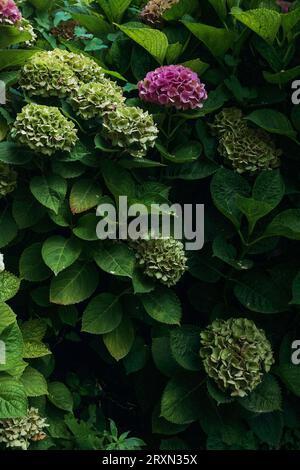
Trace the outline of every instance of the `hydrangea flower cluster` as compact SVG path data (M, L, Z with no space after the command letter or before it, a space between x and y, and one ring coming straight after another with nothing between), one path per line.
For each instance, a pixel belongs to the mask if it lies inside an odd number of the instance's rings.
M229 392L231 396L243 397L250 393L262 380L263 374L269 371L274 361L271 346L265 335L264 331L258 328L253 321L245 318L232 318L226 321L217 319L200 334L201 342L200 357L202 358L205 370L223 391Z
M162 16L166 11L179 2L179 0L149 0L141 12L140 17L143 22L152 26L159 26L163 23Z
M14 190L16 186L17 182L17 174L9 165L2 163L0 163L0 198L5 196Z
M25 417L15 418L0 420L0 443L4 443L8 449L9 448L27 450L31 442L46 439L45 428L49 426L46 422L46 418L42 418L39 414L38 409L30 407Z
M103 78L101 82L82 84L79 88L75 90L71 97L70 102L73 108L78 115L84 119L90 119L99 116L103 116L107 113L114 110L124 104L125 98L122 92L122 88L109 79Z
M276 147L270 135L262 129L256 129L248 127L247 123L243 118L241 111L235 108L227 108L217 114L214 121L211 125L214 134L218 136L219 140L219 152L230 165L239 173L256 173L263 170L277 168L280 164L279 156L283 152Z
M170 287L176 284L187 269L187 259L185 255L184 246L180 241L173 238L152 238L142 238L131 243L131 245L135 251L138 263L143 269L144 273L148 276L156 279L160 282Z
M174 107L179 110L197 109L202 107L204 102L207 98L207 93L205 89L205 85L201 82L197 74L190 69L181 65L170 65L166 66L162 66L148 73L144 79L138 83L139 95L141 99L147 102L170 107Z
M75 145L77 141L77 131L73 122L64 117L58 108L34 104L32 103L25 106L17 116L11 132L12 138L21 144L25 145L36 152L50 156L57 151L70 151Z
M22 19L22 14L13 0L0 0L0 23L13 25Z
M120 106L113 111L106 114L103 119L103 131L104 137L108 138L112 143L113 146L119 147L125 150L134 157L140 158L146 155L148 148L153 147L158 135L158 130L151 115L147 111L145 112L139 107Z

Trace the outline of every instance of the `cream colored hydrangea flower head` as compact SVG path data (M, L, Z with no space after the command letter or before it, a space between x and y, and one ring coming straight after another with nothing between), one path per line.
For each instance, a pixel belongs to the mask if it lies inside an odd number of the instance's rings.
M140 265L146 275L155 279L169 287L174 286L180 279L188 267L186 265L187 260L184 249L183 244L179 241L172 238L142 238L131 243L131 245L135 251L138 264Z
M16 188L17 182L17 174L9 165L2 163L0 163L0 198L5 196L11 192Z
M58 151L69 152L75 145L78 139L74 123L65 117L58 108L34 104L32 103L25 106L17 116L11 132L12 138L16 141L28 147L35 152L47 155L51 155Z
M103 125L103 135L110 140L113 146L119 147L125 150L134 157L139 158L144 157L147 153L148 149L154 146L156 140L158 135L158 130L150 114L137 107L121 106L104 116Z
M276 148L275 144L272 138L268 133L261 129L249 127L240 109L234 108L225 108L215 116L214 122L210 126L213 132L219 139L218 151L224 157L224 161L230 164L231 167L239 173L257 173L262 170L273 169L280 165L280 157L282 151Z
M162 16L166 11L179 2L179 0L149 0L143 9L140 15L142 21L151 26L159 26L163 23Z
M52 51L44 51L36 53L27 61L22 70L21 77L19 82L22 88L31 95L42 96L44 97L51 96L65 97L71 95L78 86L82 83L101 81L104 77L103 71L94 60L81 54L76 54L60 49L55 49Z
M265 335L264 331L258 328L253 321L245 318L232 318L228 320L215 320L204 330L200 333L201 342L200 357L202 358L205 370L209 376L213 379L222 390L227 392L232 396L243 397L249 394L262 380L264 374L269 371L274 361L271 346Z
M82 84L72 95L70 102L76 113L83 119L91 119L91 118L104 116L108 112L114 111L118 107L123 106L125 99L123 95L122 90L116 83L104 77L101 82Z
M31 442L44 439L47 437L45 433L45 428L49 426L46 422L46 419L40 416L37 408L30 407L25 417L0 420L0 443L4 443L7 448L27 450Z

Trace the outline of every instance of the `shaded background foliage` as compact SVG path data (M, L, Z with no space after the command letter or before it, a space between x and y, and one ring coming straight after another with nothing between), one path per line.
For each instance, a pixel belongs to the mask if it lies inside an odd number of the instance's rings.
M142 22L140 14L145 2L122 0L99 0L95 2L49 2L33 0L19 4L25 18L29 19L37 36L35 43L24 43L32 38L10 26L0 24L0 79L7 83L8 103L0 109L0 161L11 165L18 174L18 187L0 202L0 246L5 258L6 271L0 274L0 313L4 319L0 335L11 337L10 366L0 370L0 419L22 416L30 402L48 419L47 439L31 444L31 448L104 448L119 440L114 424L105 435L105 416L114 419L122 431L130 429L151 447L221 449L299 448L300 390L299 366L291 364L291 344L299 335L300 276L299 271L299 107L291 103L291 82L299 76L299 48L300 4L296 1L287 10L273 1L180 0L149 25ZM139 160L118 152L101 133L101 120L86 121L78 117L65 99L28 96L19 85L20 70L36 51L62 48L92 57L123 90L127 104L149 111L160 131L155 147ZM166 201L205 204L205 246L201 251L188 253L188 270L175 287L168 288L145 279L135 265L134 253L124 244L97 241L95 207L101 201L112 201L124 193L132 200L147 204ZM249 318L264 330L274 352L274 365L258 387L244 398L233 398L217 387L205 372L199 355L201 331L216 318L233 318ZM239 174L221 154L218 139L211 127L220 111L231 106L242 110L244 121L257 137L263 129L282 152L279 168ZM77 126L80 142L67 156L59 153L50 158L38 156L12 141L9 131L22 107L30 102L56 106ZM198 73L209 94L202 109L172 112L167 108L142 102L138 97L137 84L150 71L164 64L183 64ZM64 264L53 260L53 251L64 251ZM250 141L238 157L242 160L252 146ZM127 442L125 446L140 447L141 441ZM98 315L109 304L107 319ZM18 323L7 305L17 314ZM71 288L64 289L68 280Z

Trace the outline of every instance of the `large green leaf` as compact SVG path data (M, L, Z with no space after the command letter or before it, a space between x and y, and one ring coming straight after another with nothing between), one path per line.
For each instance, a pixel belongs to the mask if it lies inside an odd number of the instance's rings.
M172 423L179 424L187 424L196 421L200 416L202 404L201 401L200 389L203 382L198 375L187 375L182 377L171 379L164 390L161 402L161 416Z
M196 0L180 0L174 4L163 13L163 18L168 21L173 21L178 20L183 17L183 15L187 14L191 14L197 9L198 5L198 1Z
M19 289L20 285L20 280L14 275L6 271L4 271L0 273L0 302L4 302L10 299L16 295Z
M211 192L214 204L227 218L231 220L236 227L239 227L242 214L237 203L237 195L244 196L249 196L250 188L246 180L238 174L223 168L216 172L211 181Z
M227 29L223 28L218 28L204 24L187 21L183 21L183 24L202 42L203 42L213 55L218 57L224 55L227 51L233 44L235 39L235 34Z
M259 109L249 114L246 118L258 126L262 128L271 133L283 135L292 139L292 140L296 140L297 133L293 128L289 120L285 115L278 111L271 109Z
M246 26L260 36L269 43L273 42L278 32L281 22L281 18L280 14L276 11L271 9L264 8L260 8L246 11L243 11L239 8L233 7L231 13L235 18Z
M38 49L34 50L29 50L13 49L9 50L5 49L1 49L0 52L0 70L3 69L17 66L21 66L33 55L38 52Z
M18 228L12 216L11 211L8 207L4 207L0 212L0 248L2 248L7 245L16 237L18 232Z
M285 363L280 365L278 369L278 373L281 379L288 389L289 390L294 394L299 397L300 397L300 382L299 365L295 365L290 363Z
M42 374L37 370L29 366L28 365L22 375L21 380L24 386L27 396L31 397L35 397L49 394L48 393L48 389L46 380Z
M67 239L61 236L52 236L46 240L43 244L42 249L42 257L46 265L53 271L55 275L72 265L78 258L81 252L81 245L79 241L75 238Z
M180 324L181 316L182 315L180 302L178 298L174 292L169 289L163 287L159 287L154 291L147 294L142 295L141 298L143 304L146 311L151 317L159 322L172 325L173 324Z
M72 412L73 408L73 398L71 393L64 383L60 382L52 382L48 384L48 390L49 394L48 397L50 402L55 406L60 409L65 411Z
M104 271L110 274L119 276L132 277L135 265L135 256L134 251L129 248L126 244L109 242L100 244L94 252L94 259L98 266Z
M36 176L31 179L30 184L30 189L35 198L44 206L52 210L57 215L60 206L64 199L66 195L67 189L67 184L64 179L57 175L51 175L47 176L43 175L44 176Z
M50 302L63 305L70 305L78 303L90 297L97 287L99 278L97 270L94 265L85 263L76 262L72 266L61 272L54 278L52 279L50 287Z
M102 293L92 299L84 311L82 319L82 331L94 334L104 334L112 331L120 325L122 318L122 307L117 296L109 293Z
M0 361L0 371L7 371L14 368L18 366L22 360L23 342L21 332L16 322L14 322L8 326L1 332L0 337L0 341L5 344L5 361Z
M123 15L129 6L131 4L132 0L97 0L97 1L104 12L108 18L111 22L118 22L122 20Z
M14 379L7 377L0 377L0 419L5 419L21 417L26 414L28 405L27 401L26 394L24 387L20 382Z
M109 333L103 335L103 341L106 347L113 358L118 361L124 358L129 352L133 344L135 336L134 333L133 325L130 319L124 315L122 320L118 327Z
M99 202L102 194L102 190L98 184L92 179L81 179L73 185L71 190L70 197L70 208L72 213L76 214L84 212L96 206Z
M252 412L261 413L268 413L274 411L281 410L282 404L282 399L281 390L277 381L272 375L268 374L269 375L265 375L263 381L246 397L239 399L239 402L243 407Z
M27 247L23 252L20 258L19 265L20 277L23 279L34 282L40 282L50 277L51 272L43 260L41 252L42 248L42 242L37 242Z
M237 278L237 282L234 288L234 294L244 307L252 311L261 313L270 314L281 312L287 310L288 306L288 300L289 300L277 284L273 281L271 277L261 272L248 272L250 273L245 273Z
M263 237L280 236L296 240L300 240L300 209L288 209L276 215L267 227L265 233L264 231Z
M144 27L131 26L130 25L118 25L119 29L125 33L125 34L142 47L150 53L159 64L163 63L168 47L168 40L166 35L162 32L158 30Z
M20 31L20 29L14 26L4 25L0 25L0 48L4 48L11 45L19 43L28 41L28 40L32 39L31 34L25 31Z
M170 338L170 343L171 349L173 356L178 363L180 365L185 369L193 371L199 370L201 367L201 363L199 354L200 344L200 328L192 325L184 325L180 328L177 328L171 331Z

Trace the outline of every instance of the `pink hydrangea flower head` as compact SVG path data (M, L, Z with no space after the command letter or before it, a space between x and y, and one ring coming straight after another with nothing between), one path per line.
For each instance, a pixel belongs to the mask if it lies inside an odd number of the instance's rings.
M290 8L292 4L291 2L283 0L278 0L276 1L277 5L281 7L282 13L288 13Z
M22 16L22 14L13 0L0 0L0 23L2 23L15 24L16 22L21 20Z
M170 107L172 106L179 110L184 110L201 108L204 102L207 98L207 93L205 89L205 85L201 82L197 74L190 69L181 65L170 65L166 66L162 66L148 73L144 79L138 83L139 96L142 100L153 103Z

